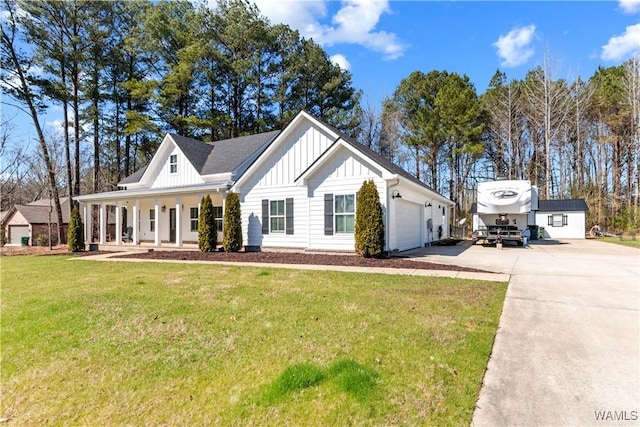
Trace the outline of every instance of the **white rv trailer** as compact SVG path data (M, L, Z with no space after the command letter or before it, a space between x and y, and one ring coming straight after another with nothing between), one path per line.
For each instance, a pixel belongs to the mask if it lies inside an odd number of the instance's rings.
M473 219L473 231L472 238L475 243L494 243L511 241L523 246L523 235L528 228L532 206L537 209L538 200L536 188L527 180L498 180L479 183L477 187L477 213Z

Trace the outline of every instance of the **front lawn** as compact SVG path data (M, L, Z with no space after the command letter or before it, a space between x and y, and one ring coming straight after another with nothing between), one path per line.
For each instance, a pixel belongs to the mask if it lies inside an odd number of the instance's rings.
M296 425L391 424L469 425L498 323L507 284L434 278L222 266L71 261L67 256L22 256L1 258L1 418L9 418L8 425Z
M617 244L621 245L635 248L640 249L640 236L629 236L625 235L622 237L598 237L598 241Z

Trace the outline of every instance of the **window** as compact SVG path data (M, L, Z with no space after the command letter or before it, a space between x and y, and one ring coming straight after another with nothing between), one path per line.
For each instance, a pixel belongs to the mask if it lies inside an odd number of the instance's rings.
M155 215L155 209L150 209L149 212L149 228L150 232L155 232L155 222L156 224Z
M171 156L170 154L170 159L169 163L170 165L170 173L173 174L177 173L177 155L173 154Z
M190 231L193 232L197 232L198 230L198 226L199 214L198 207L191 207L190 210Z
M559 214L553 214L548 216L548 226L557 227L562 227L568 225L568 217L567 215Z
M294 234L294 202L293 198L287 198L284 200L276 200L262 199L262 234L269 234L270 232L279 233L286 233L288 236Z
M285 200L271 200L270 203L270 231L273 233L285 233Z
M336 233L354 233L355 207L355 195L351 194L352 195L335 195L334 204L335 227Z
M223 207L221 206L213 206L213 210L215 223L216 231L221 232L223 231Z

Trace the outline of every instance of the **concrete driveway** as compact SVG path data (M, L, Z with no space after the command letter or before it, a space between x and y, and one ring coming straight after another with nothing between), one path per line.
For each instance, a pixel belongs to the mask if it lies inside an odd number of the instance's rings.
M511 275L500 324L472 422L473 426L551 425L556 426L574 425L579 426L640 425L640 252L636 249L590 240L567 240L563 241L537 241L527 248L506 246L501 252L494 247L471 246L437 247L416 250L412 253L434 262L458 264L486 269Z

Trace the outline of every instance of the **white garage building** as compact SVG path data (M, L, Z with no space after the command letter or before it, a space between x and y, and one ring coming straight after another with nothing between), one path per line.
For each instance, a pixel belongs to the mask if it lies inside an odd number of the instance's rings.
M568 199L564 200L540 200L538 209L535 213L535 224L540 227L544 227L544 238L559 239L584 239L586 236L586 215L588 208L584 199Z

